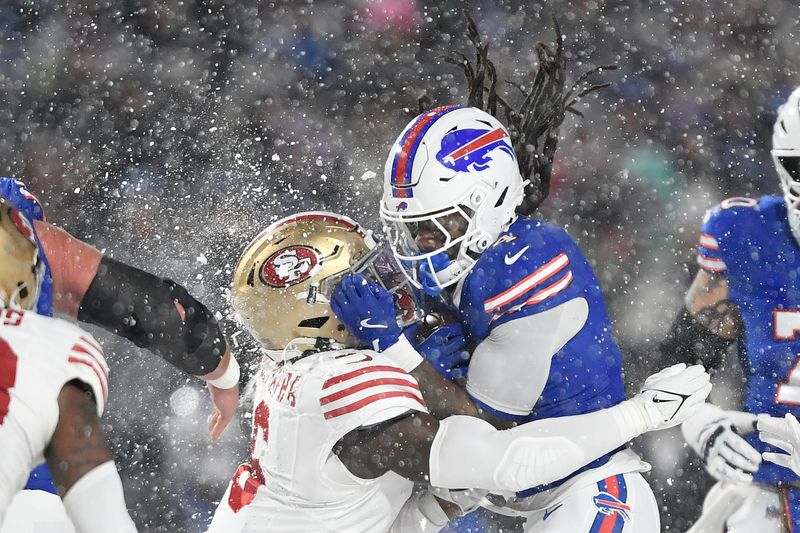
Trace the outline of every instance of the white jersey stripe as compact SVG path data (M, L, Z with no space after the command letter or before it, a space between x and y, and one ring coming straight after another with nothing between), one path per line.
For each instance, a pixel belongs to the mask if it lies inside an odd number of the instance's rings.
M698 255L698 263L704 270L716 273L723 272L727 270L727 266L722 259L702 255Z
M562 252L549 262L535 271L524 279L503 292L485 301L485 311L489 313L511 302L524 294L536 286L546 281L555 275L567 266L569 262L568 256Z
M701 233L699 241L700 246L709 250L714 251L719 251L719 246L718 242L712 235L705 233Z

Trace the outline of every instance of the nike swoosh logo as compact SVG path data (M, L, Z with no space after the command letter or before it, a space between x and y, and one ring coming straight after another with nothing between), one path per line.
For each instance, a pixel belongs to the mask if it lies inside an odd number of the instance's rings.
M388 326L383 324L373 324L369 322L369 319L365 319L361 321L360 322L360 326L364 328L380 329L384 329L388 328Z
M553 513L561 507L564 505L560 504L549 510L546 510L544 514L542 519L543 521L548 519Z
M506 265L511 265L515 263L527 250L530 246L525 246L524 248L515 254L511 256L510 257L507 253L504 259Z

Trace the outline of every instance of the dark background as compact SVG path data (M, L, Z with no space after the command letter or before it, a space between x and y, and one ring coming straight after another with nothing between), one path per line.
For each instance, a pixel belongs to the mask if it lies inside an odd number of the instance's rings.
M71 2L10 0L0 4L0 174L20 177L44 200L48 218L115 257L177 280L220 313L243 361L256 361L259 355L230 314L227 298L231 270L244 244L271 221L301 209L325 209L343 212L375 228L385 154L423 92L440 104L464 101L462 74L439 58L454 48L468 53L459 7L470 6L503 79L524 83L535 66L534 41L554 41L551 15L561 22L573 76L595 65L617 63L621 70L605 74L614 86L582 103L585 119L568 118L562 130L552 193L539 214L566 227L592 261L606 293L619 341L626 355L626 382L632 389L660 365L652 348L665 332L696 269L693 249L704 210L725 197L778 192L778 180L768 155L775 110L798 82L798 7L780 0L672 1L425 2L408 0L259 2L255 0L135 0ZM198 380L190 380L148 354L99 332L112 367L112 393L105 420L135 519L143 532L201 532L238 461L246 456L246 439L234 424L220 444L211 447L204 428L209 403ZM664 531L684 531L695 517L710 481L693 461L675 430L636 444L653 468L649 477L661 505ZM733 362L718 377L714 400L735 407L742 379ZM513 98L514 89L506 83L500 90ZM380 177L361 179L367 170Z

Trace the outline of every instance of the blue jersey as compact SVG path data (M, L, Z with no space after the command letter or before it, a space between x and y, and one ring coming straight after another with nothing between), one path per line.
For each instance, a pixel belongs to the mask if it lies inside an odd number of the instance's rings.
M37 198L27 190L21 181L10 178L0 178L0 195L10 204L18 209L20 213L30 221L37 220L43 221L45 217L41 204ZM51 270L34 228L33 233L40 251L41 258L45 268L43 281L36 310L39 315L53 316L53 303ZM24 489L31 489L42 490L56 494L56 489L46 465L42 464L33 471Z
M765 196L759 199L733 198L723 202L709 212L703 225L698 250L698 262L701 268L709 272L723 275L727 278L730 300L738 306L744 326L744 334L739 344L740 362L747 380L743 410L753 413L765 413L779 417L789 412L800 418L800 298L800 247L791 232L783 197ZM754 477L756 481L771 484L790 481L800 481L790 470L765 461ZM745 438L761 452L770 447L761 442L754 431Z
M517 220L479 259L464 281L458 304L459 313L471 343L478 344L489 336L493 328L511 321L547 310L576 298L584 298L588 304L588 317L582 328L553 356L548 378L542 393L531 412L526 415L509 413L480 401L475 402L494 414L523 423L539 419L581 414L614 406L626 398L623 385L621 352L613 338L610 320L601 289L590 265L577 245L564 230L542 221L522 217ZM607 456L586 467L598 466L608 460Z

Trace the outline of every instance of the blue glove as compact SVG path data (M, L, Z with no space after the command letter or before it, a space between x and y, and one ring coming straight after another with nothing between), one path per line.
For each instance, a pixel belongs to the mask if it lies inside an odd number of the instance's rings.
M461 324L456 322L443 326L432 333L422 341L415 345L416 350L446 379L453 380L466 377L470 355L466 348L466 342ZM417 325L406 329L405 333L411 343L415 344L414 335Z
M430 257L430 262L434 268L432 273L430 269L427 261L423 262L418 269L420 283L424 292L431 296L437 296L442 293L442 289L436 279L435 273L445 269L449 265L451 261L449 257L446 253L442 252Z
M378 351L383 351L396 343L402 331L397 322L394 300L391 294L384 288L374 283L366 281L362 276L355 274L344 277L334 289L331 299L331 307L338 318L362 344L367 345Z

